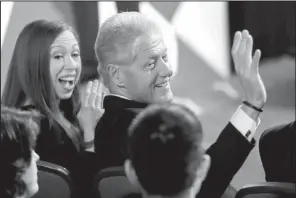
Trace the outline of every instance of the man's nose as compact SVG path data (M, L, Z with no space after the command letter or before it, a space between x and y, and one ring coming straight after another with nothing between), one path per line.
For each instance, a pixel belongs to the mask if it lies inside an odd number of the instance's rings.
M167 77L171 77L173 73L172 67L170 66L169 62L165 62L164 60L161 60L161 76Z

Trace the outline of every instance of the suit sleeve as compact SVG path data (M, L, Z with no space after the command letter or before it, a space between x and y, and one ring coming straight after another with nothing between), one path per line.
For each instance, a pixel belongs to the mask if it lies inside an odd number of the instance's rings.
M228 123L220 135L215 143L208 149L206 153L211 157L211 165L208 174L201 187L200 191L196 197L199 198L220 198L230 183L234 176L244 163L250 152L254 146L255 141L253 139L250 143L231 123Z

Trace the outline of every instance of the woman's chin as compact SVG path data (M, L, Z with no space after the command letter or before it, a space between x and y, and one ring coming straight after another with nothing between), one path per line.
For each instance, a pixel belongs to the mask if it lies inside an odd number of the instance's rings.
M58 97L60 100L64 100L68 99L72 96L73 90L72 92L61 94L58 95Z

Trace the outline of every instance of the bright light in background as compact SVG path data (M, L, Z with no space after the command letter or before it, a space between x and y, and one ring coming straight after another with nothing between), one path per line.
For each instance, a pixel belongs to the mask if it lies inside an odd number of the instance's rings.
M99 28L102 25L105 20L114 15L117 13L117 10L116 3L114 2L109 1L111 2L98 2L98 7L99 23Z
M11 14L12 9L14 2L2 2L1 0L1 50L2 48L2 47L6 32L9 22Z
M174 28L177 34L182 41L189 47L213 69L217 74L223 78L229 77L230 73L229 47L228 28L228 15L227 2L181 2L174 15L172 22Z

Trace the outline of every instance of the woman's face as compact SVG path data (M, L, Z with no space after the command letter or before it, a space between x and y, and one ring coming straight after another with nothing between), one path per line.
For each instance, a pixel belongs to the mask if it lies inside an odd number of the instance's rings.
M28 168L27 168L22 176L22 179L26 185L26 193L25 191L26 196L24 197L30 197L34 195L34 194L38 192L39 188L38 182L38 178L37 171L38 173L37 164L36 162L39 160L39 156L34 152L36 151L32 150L32 155L31 162Z
M81 71L81 63L80 50L78 42L74 35L71 31L64 31L55 39L50 48L50 73L52 81L56 94L59 99L67 99L71 97L74 89L80 77Z

